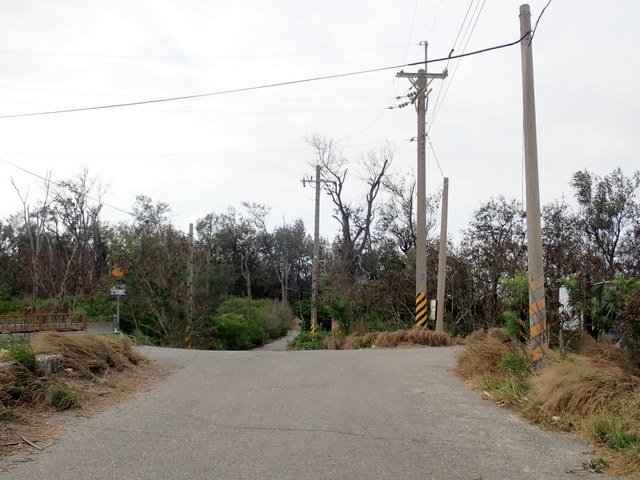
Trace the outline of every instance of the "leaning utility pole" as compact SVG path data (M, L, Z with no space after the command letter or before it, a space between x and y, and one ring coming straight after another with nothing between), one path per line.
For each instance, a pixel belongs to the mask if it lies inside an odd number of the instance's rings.
M438 279L437 288L436 319L436 332L444 332L445 291L446 275L447 239L448 198L449 178L445 176L443 186L441 220L441 227L439 245Z
M428 95L427 87L430 83L427 79L443 79L447 77L446 69L440 74L428 74L426 70L427 66L427 42L424 42L425 48L425 69L419 69L417 73L407 73L403 71L397 72L396 77L408 78L415 89L414 95L410 97L416 106L418 120L417 149L417 221L416 258L416 294L415 313L417 326L425 326L427 321L426 272L426 140L426 99Z
M530 333L531 356L534 364L540 363L548 347L548 334L546 326L546 308L543 265L539 187L534 85L532 51L531 14L529 4L522 4L520 9L521 54L522 68L523 104L523 114L525 149L526 202L528 256Z

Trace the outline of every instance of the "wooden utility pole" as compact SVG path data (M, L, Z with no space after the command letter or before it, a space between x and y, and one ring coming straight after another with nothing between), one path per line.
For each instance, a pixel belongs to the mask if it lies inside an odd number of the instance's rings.
M408 78L416 90L413 99L417 112L417 186L417 212L416 267L416 294L415 313L417 326L425 326L427 321L426 271L426 135L426 100L428 93L427 89L429 84L428 79L443 79L447 77L447 70L439 74L428 74L426 70L427 66L427 44L425 41L425 69L419 69L417 73L407 73L403 71L397 72L396 77Z
M436 325L436 332L444 332L445 295L446 273L447 241L447 229L448 207L448 197L449 177L444 177L442 198L441 225L439 245L438 279L437 288Z
M536 124L534 84L533 72L531 18L530 8L528 4L522 4L520 8L520 14L521 50L523 98L523 114L525 149L526 205L528 254L530 335L531 356L534 364L538 364L543 358L548 347L548 334L546 326L546 308L543 263L539 187Z

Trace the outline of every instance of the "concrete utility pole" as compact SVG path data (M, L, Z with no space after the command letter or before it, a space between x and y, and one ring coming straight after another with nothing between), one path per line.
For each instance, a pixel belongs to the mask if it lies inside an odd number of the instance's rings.
M314 243L313 248L312 271L311 314L310 334L315 335L317 332L317 306L318 284L318 267L319 261L320 239L319 229L320 223L320 198L321 184L325 181L321 179L321 164L316 164L315 180L305 177L302 181L304 187L308 183L315 183L315 209L314 232Z
M193 326L194 294L194 232L193 223L189 223L188 248L188 277L187 281L188 293L188 301L187 324L185 334L185 343L187 348L191 348L191 333Z
M530 338L531 355L534 364L538 364L543 358L548 347L548 334L546 326L546 308L543 265L539 187L534 85L532 51L531 14L529 4L522 4L520 8L520 30L522 39L521 46L523 101L523 114L525 149L526 201L528 256L529 290Z
M436 332L444 332L445 291L446 275L447 239L448 200L449 177L444 177L442 198L441 225L439 248L438 276L437 291Z
M425 326L427 321L426 272L426 130L425 126L426 120L426 99L428 95L427 89L429 84L428 79L443 79L447 77L447 70L439 74L427 74L427 42L424 42L425 48L425 69L419 69L417 73L407 73L403 71L397 72L396 77L408 78L416 90L412 100L416 107L418 120L417 149L417 215L416 264L416 296L415 313L417 326Z
M312 335L315 335L317 328L317 304L318 276L319 246L320 203L320 197L321 183L320 178L321 170L321 166L316 164L315 183L315 207L314 230L313 258L312 261L312 289L311 324L310 328Z

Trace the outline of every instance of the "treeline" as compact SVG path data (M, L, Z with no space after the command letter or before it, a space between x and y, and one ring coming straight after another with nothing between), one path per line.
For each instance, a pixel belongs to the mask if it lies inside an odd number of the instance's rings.
M187 340L208 348L223 346L221 332L261 317L262 333L248 344L254 345L284 330L287 315L273 313L270 317L237 306L229 311L230 297L241 297L248 301L271 298L279 310L291 307L305 323L309 319L312 240L301 219L270 228L268 206L244 202L241 208L207 214L196 221L192 251L189 236L171 222L169 205L139 195L132 209L132 221L113 225L101 220L103 188L84 171L78 178L59 182L45 181L39 200L32 200L16 189L23 206L22 211L0 222L0 298L4 311L47 301L50 307L65 310L83 309L94 316L108 316L113 308L106 289L115 281L109 274L114 267L122 267L129 292L123 307L123 327L131 332L136 331L160 343L180 345ZM338 320L344 330L388 330L413 325L416 231L413 175L392 175L393 147L388 145L360 156L357 162L346 160L333 140L316 135L310 138L339 229L335 238L322 240L319 315L323 327L330 328L331 320ZM640 172L627 176L619 168L603 177L581 170L568 179L575 208L564 198L543 206L543 237L550 324L558 326L563 315L578 318L590 332L619 330L629 333L636 327L630 316L640 299L640 208L637 200ZM527 314L526 253L526 224L521 203L498 196L480 204L458 242L449 244L445 320L447 330L462 335L478 328L500 325ZM435 298L438 238L435 226L438 213L438 195L428 199L427 282L430 297ZM560 308L559 287L569 288L573 312ZM606 309L594 300L594 286L604 291ZM193 257L193 303L190 298L190 250ZM267 319L278 317L278 326Z

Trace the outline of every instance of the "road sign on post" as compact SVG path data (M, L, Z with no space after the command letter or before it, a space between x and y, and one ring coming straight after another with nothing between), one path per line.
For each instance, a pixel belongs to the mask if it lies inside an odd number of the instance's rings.
M113 324L114 332L120 332L120 297L123 297L127 295L127 289L125 284L113 284L109 289L109 295L116 297L116 313L113 320Z
M126 296L127 292L126 285L122 284L113 284L109 289L109 294L112 296L119 297Z

